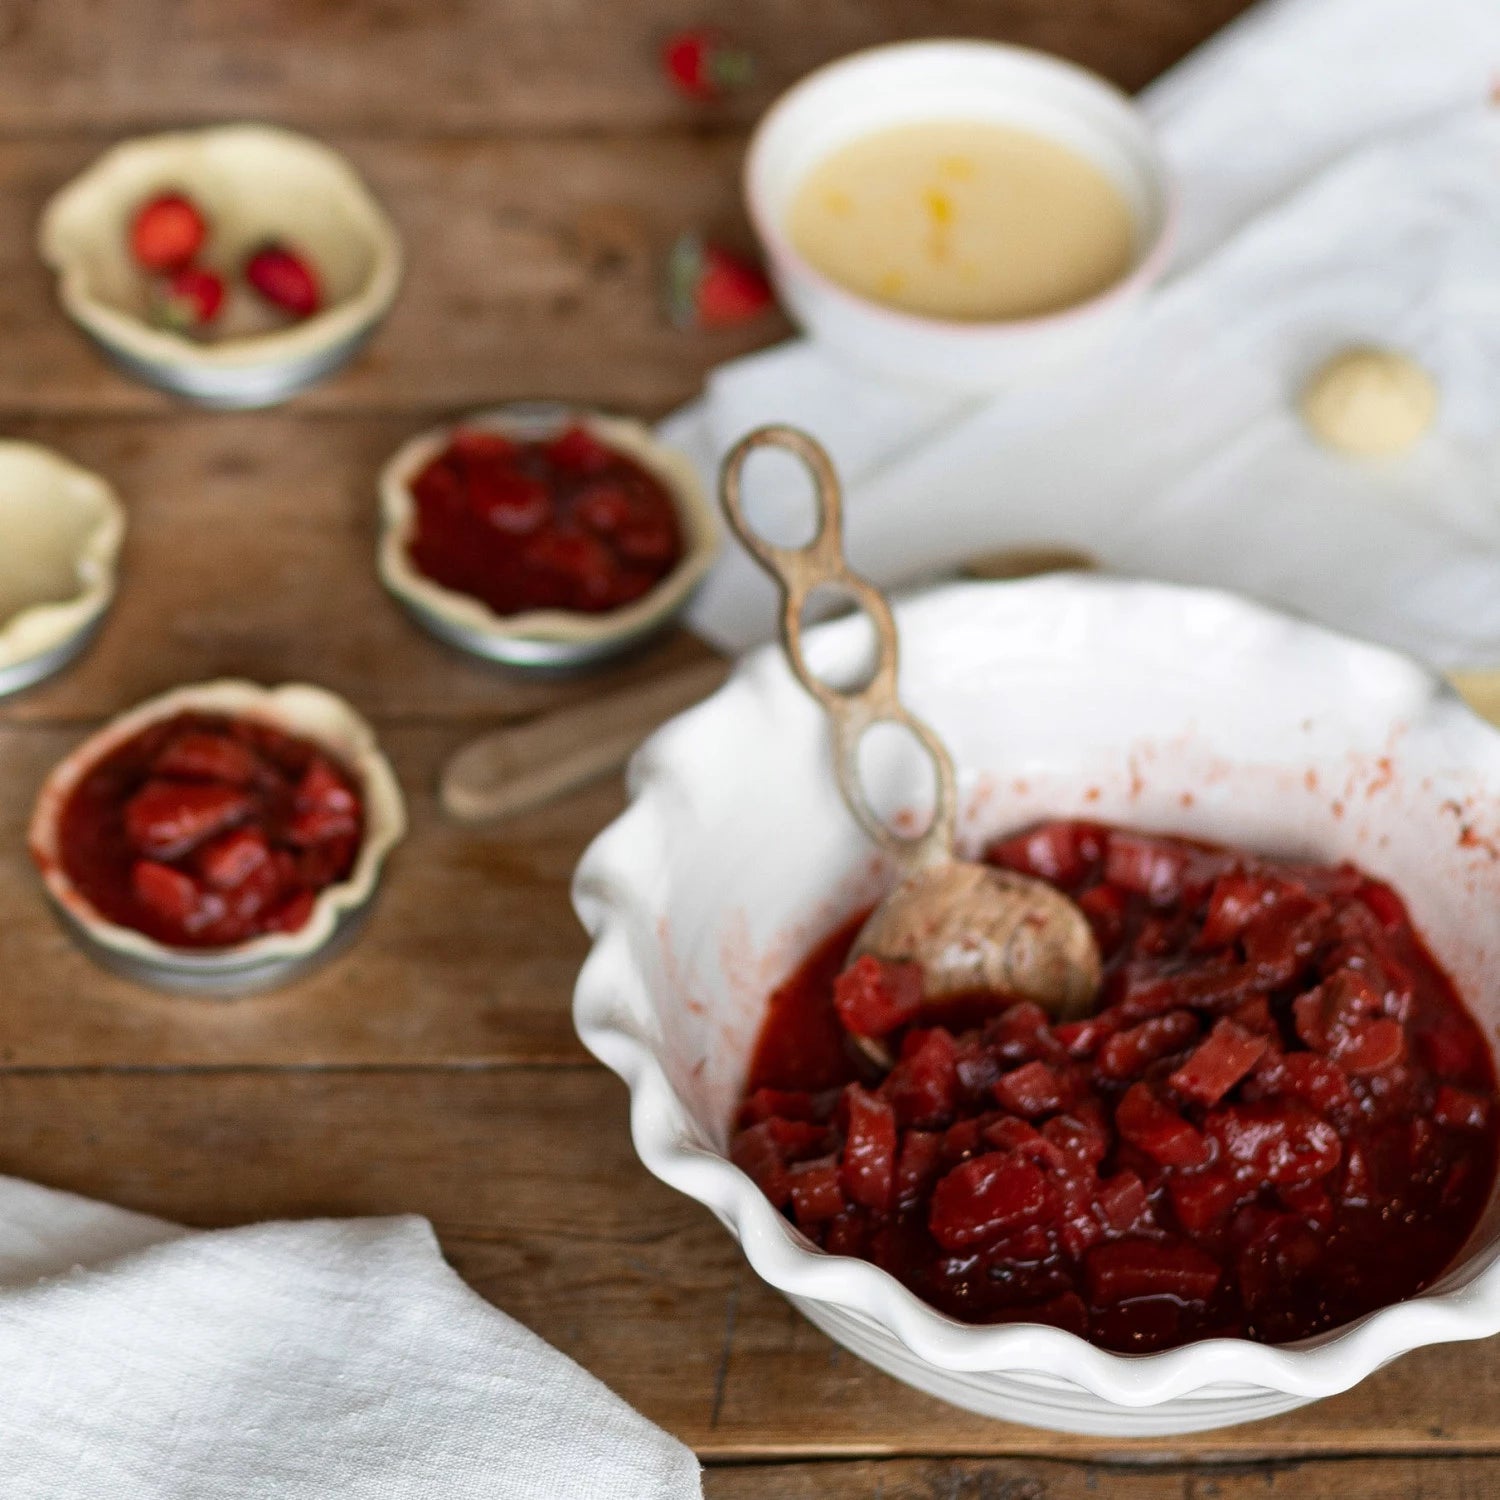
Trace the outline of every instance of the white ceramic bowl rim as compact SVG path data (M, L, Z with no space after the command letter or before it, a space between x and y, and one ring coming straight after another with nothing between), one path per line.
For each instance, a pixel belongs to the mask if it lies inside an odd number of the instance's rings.
M340 697L307 684L285 684L271 689L243 680L224 679L180 687L140 703L90 736L52 769L38 796L28 834L29 846L51 896L93 939L116 952L180 973L237 969L253 963L307 956L333 938L342 916L364 904L374 893L385 858L406 833L405 806L396 777L369 724ZM74 786L105 755L149 725L184 712L201 712L261 720L279 729L327 746L358 778L363 796L364 832L356 862L347 878L320 891L307 921L297 932L267 934L226 948L178 949L103 918L65 875L57 850L58 818Z
M250 366L293 364L314 359L368 330L390 308L402 279L403 257L400 240L388 216L346 158L319 140L281 127L246 122L137 137L112 147L56 193L44 209L38 232L39 254L58 276L59 297L71 317L103 343L145 363L200 370L232 370ZM232 148L240 143L258 150L293 152L318 163L361 226L371 254L371 269L361 290L283 328L249 336L200 342L170 329L157 328L93 296L74 248L82 235L119 232L112 209L114 180L138 160L191 154L205 138Z
M1158 280L1169 261L1175 245L1179 215L1179 195L1166 163L1152 147L1151 162L1154 186L1161 199L1161 219L1125 274L1094 295L1049 313L1000 320L946 319L912 312L862 296L815 267L796 249L767 202L759 182L757 148L781 115L848 66L885 55L960 52L1006 55L1040 71L1090 86L1134 114L1136 107L1130 97L1100 75L1062 58L1033 49L998 42L941 38L884 44L845 55L812 71L780 96L758 122L747 148L742 171L742 190L754 229L774 259L794 265L802 276L837 303L906 329L960 338L994 338L1059 328L1094 315Z
M125 511L113 488L96 474L39 445L17 441L0 441L0 463L30 469L45 483L62 486L94 511L95 519L79 542L76 558L77 592L70 597L27 606L8 618L0 618L0 670L34 659L87 631L106 610L115 592L118 561L125 530Z
M430 429L405 442L384 466L378 481L382 524L378 561L382 580L393 593L474 634L491 639L540 640L582 644L635 636L681 607L712 566L722 535L717 513L709 503L697 468L686 455L658 440L643 422L550 403L515 403ZM640 463L662 482L675 506L683 533L683 554L676 567L643 596L622 607L593 615L550 608L501 616L480 599L444 587L418 571L409 560L407 549L416 515L410 484L425 466L444 449L458 429L476 429L533 439L553 433L576 421L606 444Z
M682 803L670 766L673 736L736 710L750 718L763 713L768 682L788 676L775 647L750 654L720 691L648 740L632 764L632 805L587 849L574 880L574 902L594 941L575 993L575 1025L586 1047L629 1085L632 1137L641 1160L654 1175L712 1210L735 1233L756 1273L785 1294L857 1313L888 1330L931 1367L954 1372L1032 1372L1065 1379L1120 1407L1150 1407L1219 1383L1259 1386L1312 1400L1348 1389L1393 1358L1420 1346L1480 1338L1500 1332L1500 1246L1488 1244L1465 1261L1466 1284L1452 1291L1431 1290L1297 1345L1269 1346L1239 1339L1209 1339L1146 1356L1113 1354L1067 1332L1039 1324L969 1325L939 1313L871 1262L824 1253L802 1237L746 1175L710 1147L670 1083L644 1018L654 1013L651 997L631 953L631 928L640 919L626 893L651 889L650 857L669 809ZM1047 602L1085 593L1123 623L1141 607L1178 601L1271 644L1278 653L1301 646L1348 656L1345 666L1375 663L1402 683L1405 705L1425 718L1458 758L1466 752L1500 767L1500 735L1473 714L1445 681L1410 660L1217 591L1078 576L999 585L969 584L938 589L899 608L898 615L962 608L981 591L1026 589L1044 612ZM821 626L809 636L809 651L852 631L858 620Z

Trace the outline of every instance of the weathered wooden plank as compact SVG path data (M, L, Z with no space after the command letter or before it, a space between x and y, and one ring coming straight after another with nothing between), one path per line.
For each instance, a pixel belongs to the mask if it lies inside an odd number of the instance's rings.
M551 141L337 137L393 214L405 241L410 267L399 301L382 331L347 370L299 399L299 407L428 410L534 396L596 401L635 410L662 411L693 394L712 365L783 335L787 326L772 314L739 330L687 335L668 324L659 292L664 251L683 229L696 226L748 245L736 186L742 139L734 134ZM105 145L102 139L0 143L0 411L162 411L176 409L170 399L112 372L56 306L49 273L34 254L34 227L46 199Z
M860 46L920 35L978 35L1046 48L1096 68L1130 88L1141 85L1244 7L1248 0L841 0L811 6L787 0L737 6L723 0L613 0L607 5L568 0L497 4L479 0L318 0L218 0L208 7L164 0L85 8L44 0L10 0L0 11L0 131L52 131L77 128L138 129L182 122L251 116L272 117L324 129L522 131L660 127L703 117L664 86L656 61L660 41L678 27L718 20L756 53L760 65L756 87L708 119L748 119L778 91L813 66Z
M706 1500L897 1500L1158 1500L1383 1500L1483 1500L1500 1492L1500 1461L1490 1458L1413 1459L1384 1458L1377 1460L1341 1460L1225 1467L1168 1463L1138 1467L1027 1459L929 1459L710 1467L703 1477Z
M127 1066L252 1063L318 1065L577 1061L584 1056L569 1019L571 990L587 941L567 902L570 874L586 842L620 807L618 777L492 830L462 830L443 822L435 798L437 767L454 741L453 731L395 726L382 735L409 799L411 834L393 857L372 915L350 950L290 988L272 995L222 1002L168 996L110 976L85 958L53 919L23 844L34 792L51 765L80 737L77 730L30 726L0 732L0 1066Z
M345 695L362 711L380 719L464 720L478 727L584 699L604 687L625 686L704 651L686 638L669 639L622 665L568 680L527 678L457 652L420 631L381 587L375 572L377 473L390 451L425 423L423 418L316 418L286 414L182 414L156 420L32 420L5 424L5 434L47 443L108 477L120 490L130 516L121 587L114 609L87 655L50 682L0 704L0 721L97 719L174 684L229 673L270 681L305 678Z
M848 1457L901 1454L1239 1461L1330 1454L1496 1454L1494 1412L1500 1399L1500 1345L1491 1340L1410 1355L1345 1395L1266 1422L1195 1437L1125 1442L1054 1435L973 1416L905 1388L837 1348L748 1271L731 1239L706 1212L653 1181L636 1162L627 1139L624 1091L596 1068L489 1070L264 1071L0 1074L0 1169L204 1226L283 1216L417 1212L433 1218L450 1258L471 1285L578 1360L650 1416L713 1458ZM1272 1495L1314 1494L1286 1478ZM1375 1488L1379 1500L1418 1491Z

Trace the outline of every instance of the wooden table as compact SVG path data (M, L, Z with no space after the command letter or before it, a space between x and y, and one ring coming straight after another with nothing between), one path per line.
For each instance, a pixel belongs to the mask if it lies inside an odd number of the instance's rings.
M438 417L511 397L573 397L655 416L693 394L713 364L786 332L774 319L740 332L689 337L666 326L655 294L663 248L690 225L746 240L735 184L747 124L773 93L814 64L864 43L923 33L977 33L1046 46L1138 87L1241 8L1242 0L764 0L754 4L564 0L218 0L212 5L0 0L0 432L51 444L116 481L131 513L124 592L96 648L62 678L0 707L0 1169L202 1226L281 1216L425 1213L468 1281L703 1454L714 1496L1118 1497L1475 1496L1500 1492L1500 1345L1455 1346L1410 1356L1348 1394L1279 1419L1195 1438L1134 1443L1074 1439L984 1420L910 1391L836 1347L747 1271L733 1242L707 1213L649 1178L628 1143L624 1089L583 1055L569 1026L569 990L586 945L566 900L569 874L587 840L622 807L615 781L482 835L444 825L431 791L441 759L476 729L584 698L599 685L520 682L451 654L414 630L379 591L373 569L375 471L398 441ZM371 715L395 758L414 816L373 923L352 953L290 992L226 1006L171 1000L111 979L86 963L49 919L22 847L23 824L43 772L93 724L165 686L227 673L325 683ZM191 410L111 374L57 310L31 241L41 202L107 142L130 131L252 115L322 132L352 156L401 224L412 266L398 309L355 367L277 412L220 416ZM745 100L704 113L674 98L658 80L656 43L715 9L761 57L761 82ZM608 680L637 683L703 650L678 637Z

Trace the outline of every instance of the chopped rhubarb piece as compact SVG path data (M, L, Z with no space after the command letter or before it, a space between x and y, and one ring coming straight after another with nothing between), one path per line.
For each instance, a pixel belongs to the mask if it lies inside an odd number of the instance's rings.
M1104 874L1109 883L1163 905L1177 898L1191 860L1191 852L1179 842L1114 830L1109 835Z
M1239 1104L1211 1113L1205 1122L1205 1135L1217 1145L1221 1157L1231 1168L1248 1179L1275 1184L1309 1182L1326 1175L1338 1165L1341 1155L1340 1137L1333 1125L1296 1100Z
M1117 1109L1115 1123L1120 1135L1163 1166L1193 1168L1205 1165L1211 1159L1212 1149L1207 1139L1175 1110L1165 1103L1145 1084L1136 1083L1126 1092Z
M1042 1125L1041 1132L1044 1138L1055 1145L1078 1170L1090 1171L1098 1166L1110 1149L1111 1139L1101 1106L1094 1100L1085 1100L1073 1106L1071 1113L1053 1116Z
M760 1087L749 1094L740 1108L739 1123L742 1128L773 1118L781 1118L799 1121L813 1121L818 1115L817 1101L813 1093L803 1090L786 1090Z
M928 1226L935 1239L946 1249L955 1250L993 1240L1006 1233L1040 1221L1049 1207L1050 1195L1046 1179L1036 1165L1013 1152L982 1155L961 1164L939 1181L933 1192Z
M615 458L613 451L582 425L572 425L546 445L547 458L559 469L570 474L593 476L607 472L614 466Z
M1111 1019L1101 1015L1082 1020L1062 1024L1053 1028L1053 1035L1064 1047L1071 1057L1082 1059L1092 1057L1105 1042L1117 1032L1119 1026Z
M833 1157L792 1164L786 1171L793 1212L800 1227L806 1227L827 1222L844 1212L847 1205L840 1186L838 1165Z
M1236 940L1249 922L1273 902L1287 888L1284 882L1239 867L1225 873L1214 883L1199 940L1201 948L1223 947Z
M835 978L833 989L835 1005L845 1028L855 1036L881 1038L909 1023L921 1008L923 1000L923 975L919 964L885 961L867 954L860 957Z
M1391 932L1405 926L1409 920L1404 902L1388 884L1374 880L1363 880L1355 892L1357 898L1369 908L1384 929Z
M264 931L280 933L293 933L301 930L310 918L317 901L316 893L309 890L302 890L291 896L263 918Z
M1492 1098L1444 1084L1436 1091L1432 1118L1439 1124L1452 1129L1483 1131L1489 1128L1493 1105Z
M1110 954L1117 948L1124 934L1126 910L1130 901L1127 893L1114 886L1098 885L1083 892L1076 898L1076 903L1086 916L1102 953Z
M1213 1106L1250 1072L1270 1045L1266 1037L1253 1035L1231 1021L1219 1020L1210 1034L1171 1076L1169 1082L1179 1094L1205 1106Z
M908 1052L904 1050L902 1058L882 1085L881 1093L893 1107L902 1127L944 1125L953 1117L957 1098L956 1052L952 1036L941 1028L934 1028L922 1034L916 1045Z
M1085 1265L1090 1300L1097 1305L1115 1304L1142 1297L1165 1296L1187 1303L1205 1303L1217 1289L1223 1273L1218 1263L1205 1252L1186 1242L1127 1239L1098 1244L1088 1255Z
M1136 1077L1157 1059L1178 1052L1197 1036L1199 1031L1199 1021L1190 1011L1178 1010L1153 1018L1109 1038L1101 1047L1095 1060L1097 1070L1107 1078L1122 1080Z
M1168 1183L1169 1195L1176 1218L1184 1231L1194 1237L1208 1233L1220 1225L1245 1195L1245 1191L1229 1172L1216 1168L1208 1168L1198 1172L1172 1175Z
M1080 883L1099 866L1104 857L1107 833L1099 824L1060 821L1046 824L992 843L986 850L985 858L989 863L1043 879L1068 888Z
M1352 1076L1361 1077L1384 1072L1400 1063L1406 1055L1406 1038L1404 1028L1395 1020L1380 1018L1351 1029L1336 1038L1329 1052L1330 1058Z
M845 1090L844 1102L847 1108L847 1122L840 1177L843 1192L851 1200L867 1208L885 1212L890 1208L894 1198L897 1137L895 1115L890 1105L854 1083Z
M240 828L216 838L198 851L197 866L202 878L210 885L223 890L235 890L243 886L255 872L270 863L271 853L263 832L253 828Z
M146 856L167 861L187 853L207 839L245 819L253 809L253 801L243 790L217 783L193 783L151 780L125 804L125 831L135 849Z
M1300 1051L1283 1054L1268 1052L1262 1059L1245 1090L1245 1097L1250 1100L1269 1097L1283 1097L1299 1099L1321 1114L1351 1108L1355 1101L1346 1076L1341 1069L1317 1053Z
M915 1204L927 1193L940 1174L943 1145L942 1134L910 1129L902 1137L896 1166L895 1183L897 1202L904 1207Z
M1312 956L1325 931L1329 912L1328 904L1299 892L1294 892L1259 913L1247 926L1241 938L1247 964L1263 985L1278 985L1291 982Z
M266 771L264 764L251 748L228 735L201 731L186 731L173 737L153 761L155 775L171 779L218 781L237 786L252 786Z
M1139 1175L1126 1169L1100 1183L1094 1196L1094 1207L1099 1220L1112 1234L1125 1235L1150 1230L1154 1224L1147 1193Z
M1001 1105L1016 1114L1029 1118L1035 1118L1061 1110L1070 1096L1071 1088L1055 1070L1040 1060L1033 1060L1003 1076L994 1086L994 1096Z
M1030 1123L1013 1115L1004 1115L985 1126L982 1131L983 1140L997 1149L1015 1151L1049 1171L1061 1174L1068 1170L1071 1160L1058 1146L1044 1136Z

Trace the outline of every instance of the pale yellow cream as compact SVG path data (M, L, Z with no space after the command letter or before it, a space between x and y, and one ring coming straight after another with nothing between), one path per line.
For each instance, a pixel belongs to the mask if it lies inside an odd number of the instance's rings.
M901 310L950 320L998 321L1050 313L1084 301L1119 280L1130 268L1135 246L1134 218L1121 192L1096 165L1059 143L1029 131L981 122L947 121L905 125L870 134L832 153L813 168L793 197L785 227L797 251L823 274L856 293Z

